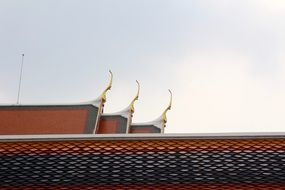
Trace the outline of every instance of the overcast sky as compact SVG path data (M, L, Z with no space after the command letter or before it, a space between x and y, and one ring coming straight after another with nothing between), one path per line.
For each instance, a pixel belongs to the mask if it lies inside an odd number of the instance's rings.
M109 113L119 111L128 105L136 92L136 78L141 84L141 95L136 105L136 110L133 121L137 122L150 121L159 116L167 105L169 97L167 89L173 89L173 106L168 115L166 133L227 132L246 132L285 131L285 0L279 0L99 0L0 0L0 104L12 104L16 103L21 58L21 54L25 53L21 99L21 104L42 103L65 103L87 101L98 97L108 82L108 69L112 70L114 74L113 89L109 92L105 111Z

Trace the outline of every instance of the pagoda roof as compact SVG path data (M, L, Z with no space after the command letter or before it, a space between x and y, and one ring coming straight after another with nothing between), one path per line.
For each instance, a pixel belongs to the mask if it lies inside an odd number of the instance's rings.
M163 133L166 121L166 112L171 109L172 95L170 90L171 95L170 104L159 118L151 122L147 122L138 124L132 122L132 118L135 111L134 103L138 100L140 92L140 85L138 81L136 81L137 85L137 91L134 97L126 108L118 112L112 113L104 113L104 106L107 100L107 92L112 89L113 78L113 74L110 70L110 79L108 84L99 97L93 100L79 103L63 104L37 104L25 105L21 104L11 105L0 105L0 121L1 125L0 130L0 135L18 135L23 134L27 135L38 134L83 134L106 133L128 133L132 132L159 133ZM153 128L152 131L148 129ZM134 130L138 128L140 130Z

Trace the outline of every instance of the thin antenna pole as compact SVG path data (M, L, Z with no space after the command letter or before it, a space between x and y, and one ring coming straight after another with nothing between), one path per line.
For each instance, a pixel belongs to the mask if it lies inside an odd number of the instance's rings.
M23 70L24 58L24 54L22 54L21 71L20 69L19 85L18 89L17 104L21 103L20 102L20 93L21 89L22 77Z

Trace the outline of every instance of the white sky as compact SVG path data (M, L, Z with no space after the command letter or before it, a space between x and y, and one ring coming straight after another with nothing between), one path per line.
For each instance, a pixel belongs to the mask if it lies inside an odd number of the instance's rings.
M4 104L12 104L16 103L21 54L25 52L25 62L21 100L22 104L37 103L64 103L84 101L93 99L100 95L108 81L108 69L114 72L114 84L106 104L106 112L119 111L128 105L135 94L136 88L135 79L139 80L142 86L140 98L136 105L136 110L133 122L140 122L152 120L159 116L168 102L168 88L172 89L174 97L172 110L168 113L167 133L179 132L246 132L285 131L285 0L121 0L103 0L99 1L87 0L0 0L0 102Z

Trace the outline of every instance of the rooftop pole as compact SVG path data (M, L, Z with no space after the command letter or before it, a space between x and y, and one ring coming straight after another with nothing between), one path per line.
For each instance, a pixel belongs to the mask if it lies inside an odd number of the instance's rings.
M20 102L20 93L21 89L22 77L23 70L24 58L24 54L22 54L21 68L20 71L19 84L18 89L17 104L18 106Z

